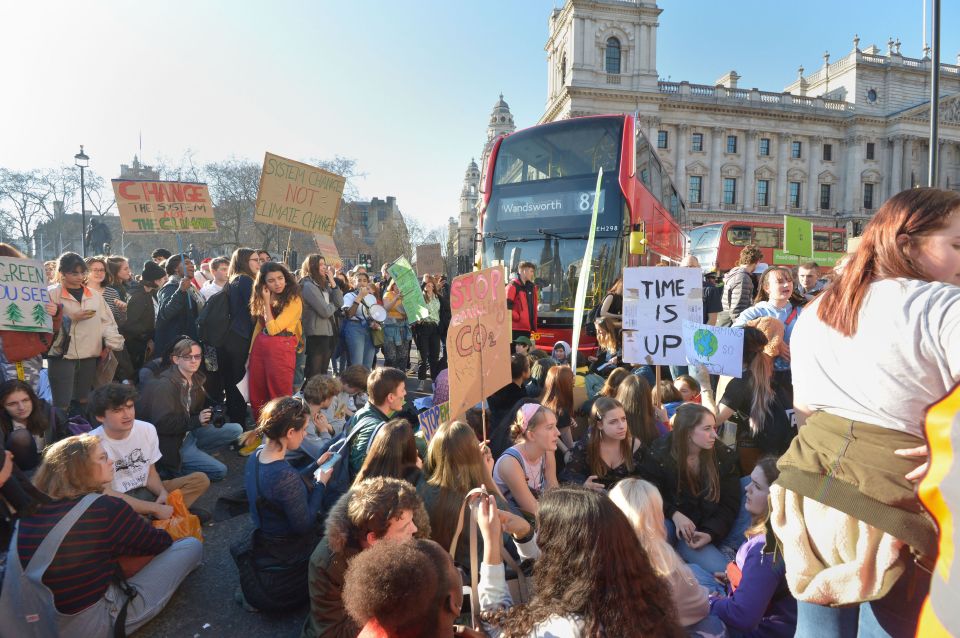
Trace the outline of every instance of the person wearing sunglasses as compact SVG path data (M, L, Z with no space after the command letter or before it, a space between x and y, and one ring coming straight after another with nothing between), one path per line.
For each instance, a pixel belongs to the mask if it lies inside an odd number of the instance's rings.
M204 472L212 482L222 480L228 471L224 464L209 454L236 441L244 430L239 423L225 423L221 408L217 419L212 407L206 406L207 398L204 388L205 375L200 371L203 356L201 346L191 338L180 338L174 345L169 356L170 365L144 387L137 407L137 414L156 428L162 457L156 464L161 477L166 480L197 472Z

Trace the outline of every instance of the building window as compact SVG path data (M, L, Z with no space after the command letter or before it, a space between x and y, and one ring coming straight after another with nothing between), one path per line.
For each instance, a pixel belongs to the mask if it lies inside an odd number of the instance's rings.
M770 156L770 138L761 138L759 141L759 156Z
M560 73L560 77L561 84L562 86L565 82L567 66L567 58L565 53L561 60Z
M703 133L693 133L692 136L691 143L692 151L697 152L703 152Z
M732 205L736 204L736 178L723 178L723 203L726 205Z
M769 180L757 180L757 205L760 207L769 207Z
M662 149L668 148L668 132L663 130L658 131L657 144L657 148Z
M620 74L621 70L621 47L620 42L616 37L611 37L606 41L605 62L606 73L611 74Z
M801 159L802 143L799 141L793 141L791 145L791 157L794 159Z
M864 183L863 200L863 208L867 210L872 210L874 207L873 197L874 191L874 184L870 183Z
M823 161L832 161L832 144L823 144L823 155L822 157Z
M831 184L820 184L820 210L829 210L831 207Z
M702 202L702 176L689 176L689 184L688 201L691 203L698 204Z
M866 160L875 160L875 143L869 141L866 145Z
M789 208L799 209L801 205L800 195L801 191L801 182L789 182Z
M728 135L727 138L726 152L729 154L733 154L737 153L737 135Z

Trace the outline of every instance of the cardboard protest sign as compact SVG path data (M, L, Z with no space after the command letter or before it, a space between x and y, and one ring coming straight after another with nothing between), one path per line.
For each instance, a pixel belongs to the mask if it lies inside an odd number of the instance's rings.
M421 277L426 274L434 275L438 275L446 271L442 257L440 244L424 244L416 247L416 262L417 274Z
M682 326L684 347L687 361L691 366L702 365L712 374L741 378L743 369L743 328L721 327L706 325L698 322L684 321Z
M511 382L510 356L511 330L511 318L506 306L505 282L502 268L493 267L455 277L452 283L450 299L452 316L446 341L448 357L450 400L450 419L459 418L468 409Z
M655 365L685 365L682 325L685 320L702 322L702 274L699 268L659 267L624 268L623 339L623 356L625 361L632 363L647 363L649 355Z
M123 231L130 233L151 233L169 231L180 233L195 232L216 232L214 209L206 184L201 183L146 180L133 180L113 179L112 183Z
M814 255L813 232L813 222L800 218L784 215L784 251L789 254L810 258Z
M44 305L51 301L47 288L47 284L42 263L34 260L5 257L0 257L0 329L5 330L29 332L52 332L53 328L52 318L46 310Z
M403 305L408 317L408 321L412 323L427 318L429 314L416 274L406 258L401 256L388 267L388 272L395 281L402 296Z
M433 436L442 424L448 422L450 418L449 401L438 405L434 406L425 411L420 413L418 417L420 428L425 440L429 443Z
M333 235L346 179L342 176L308 165L266 152L254 214L255 221L318 234Z
M332 237L328 235L318 234L313 234L318 251L324 258L327 264L338 267L344 265L335 243Z

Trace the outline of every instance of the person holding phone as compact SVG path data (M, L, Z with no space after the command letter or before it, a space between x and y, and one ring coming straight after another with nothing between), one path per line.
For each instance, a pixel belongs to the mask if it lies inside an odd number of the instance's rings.
M51 302L60 305L63 316L69 320L69 341L62 352L50 355L48 371L54 406L66 412L72 401L84 407L95 382L98 358L105 357L109 350L118 351L122 350L124 343L112 313L100 293L83 284L89 268L81 256L72 252L65 252L58 260L59 283L48 288Z
M609 490L620 480L640 473L646 450L639 439L634 438L631 434L625 410L620 402L613 398L599 397L591 408L589 433L587 437L578 441L572 449L571 457L560 476L561 482L574 483L599 491Z

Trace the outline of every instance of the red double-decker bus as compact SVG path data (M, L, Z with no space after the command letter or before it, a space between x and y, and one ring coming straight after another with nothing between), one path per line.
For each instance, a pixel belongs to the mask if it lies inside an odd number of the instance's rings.
M846 234L844 229L822 226L813 226L813 258L800 257L784 252L783 224L748 221L729 221L707 224L688 230L691 254L697 257L702 269L725 272L737 265L741 250L748 245L755 245L763 254L763 262L769 265L783 265L794 266L813 260L820 266L833 266L846 252Z
M497 139L487 167L480 223L480 259L482 267L502 265L512 274L522 260L537 264L536 282L540 290L538 329L541 348L559 340L571 341L575 292L582 267L590 269L586 309L601 301L625 266L678 262L685 252L686 238L681 228L686 224L686 207L632 115L608 115L575 118L531 127ZM593 254L587 265L583 261L593 206L597 174L602 167L603 171ZM645 232L646 252L642 255L630 254L630 230ZM581 349L587 350L595 343L581 337Z

